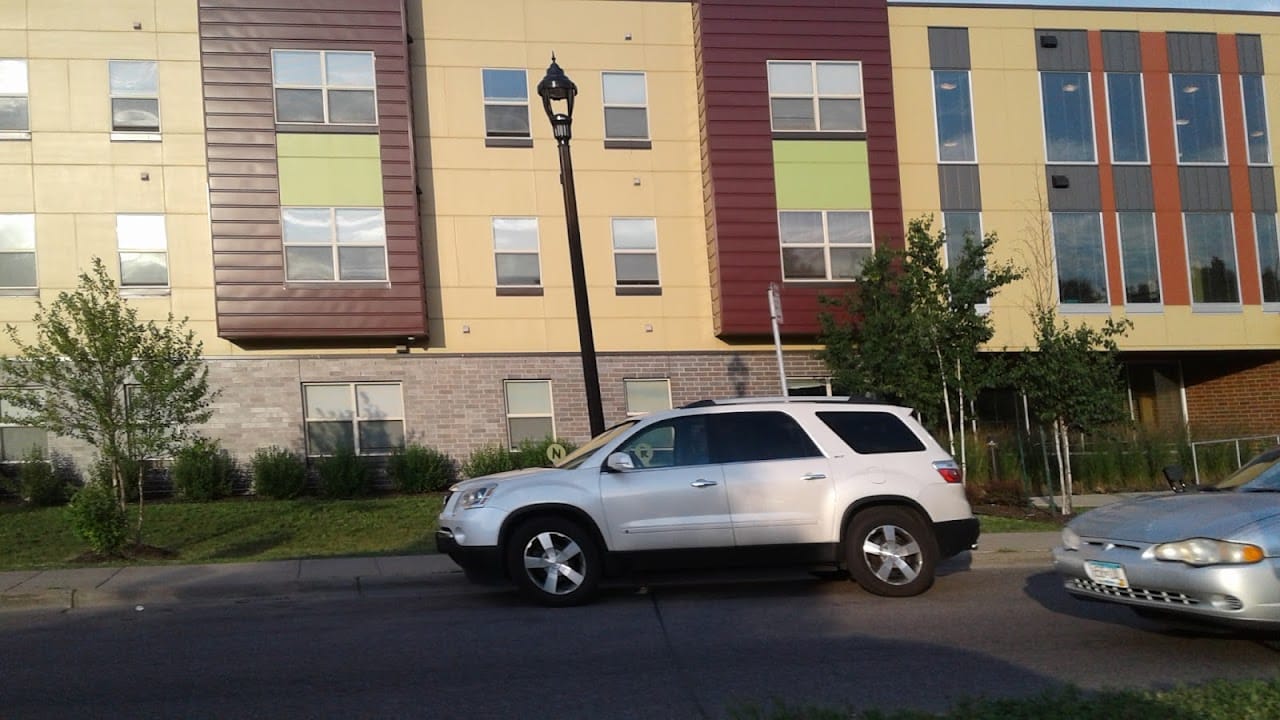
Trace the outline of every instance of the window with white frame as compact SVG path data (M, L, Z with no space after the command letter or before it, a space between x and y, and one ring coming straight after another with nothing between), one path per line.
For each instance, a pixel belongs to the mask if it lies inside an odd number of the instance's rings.
M1184 228L1193 305L1233 305L1240 303L1240 296L1232 215L1228 212L1184 212Z
M602 72L602 78L604 121L605 119L605 140L643 141L649 139L647 112L646 74L642 72Z
M1119 231L1126 305L1158 305L1161 301L1161 292L1156 231L1153 212L1119 212L1117 216Z
M1269 131L1267 125L1266 95L1263 76L1256 74L1242 74L1241 81L1244 115L1246 130L1249 163L1255 165L1270 165Z
M983 241L981 212L977 211L943 211L943 220L945 261L948 268L956 268L965 260L967 245L980 246ZM980 278L985 271L985 267L975 267L975 276ZM987 299L981 301L986 304Z
M167 239L164 215L121 214L116 216L116 230L121 282L122 287L166 287L169 281L167 259Z
M1106 78L1112 158L1114 163L1148 163L1148 149L1143 86L1141 73L1106 73Z
M108 62L111 112L113 132L158 133L160 128L158 65L155 61L112 60Z
M1099 212L1056 212L1051 215L1059 298L1061 305L1105 305L1108 301L1104 248Z
M832 395L830 380L826 378L787 377L786 383L788 396L828 396Z
M29 131L29 94L27 63L25 59L0 58L0 133L25 133Z
M862 67L860 62L817 61L769 61L767 67L772 123L772 130L780 132L865 132Z
M281 211L287 280L293 281L385 281L387 277L386 236L384 212L381 208L346 208L282 207Z
M538 442L555 437L554 418L550 380L506 380L504 384L507 412L508 435L511 449L518 448L523 442Z
M1089 79L1090 75L1086 72L1041 72L1043 118L1047 161L1053 163L1096 163L1096 156Z
M1254 213L1255 234L1258 253L1263 303L1280 305L1280 235L1277 231L1277 219L1275 213Z
M1171 75L1177 156L1179 164L1225 164L1227 159L1221 98L1218 75L1210 74L1175 74Z
M527 72L522 69L486 69L482 71L483 92L486 138L530 138L529 98Z
M8 399L0 399L0 461L9 462L24 461L32 451L38 451L43 455L47 454L48 433L45 429L25 424L25 420L31 417L31 412L12 404Z
M0 289L15 289L34 290L37 286L35 228L35 214L0 214Z
M612 218L612 233L616 282L619 287L628 286L659 286L657 247L656 220L652 218Z
M375 126L377 122L374 56L373 52L320 50L272 50L272 73L276 119L279 123L295 123Z
M973 121L973 113L969 70L934 70L933 74L935 110L939 162L976 162L976 151Z
M494 217L492 223L497 283L498 287L536 287L541 285L540 274L539 236L537 219L524 217Z
M400 382L370 382L366 383L312 383L303 385L307 447L308 456L328 456L342 450L352 451L359 455L386 455L405 446L405 426L402 387Z
M779 230L784 280L851 280L857 277L864 261L873 253L871 211L779 211Z
M624 387L627 415L641 415L657 411L666 410L672 407L669 379L624 379Z

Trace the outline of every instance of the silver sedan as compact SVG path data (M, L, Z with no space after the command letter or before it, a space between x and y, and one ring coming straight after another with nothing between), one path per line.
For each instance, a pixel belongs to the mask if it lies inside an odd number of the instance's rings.
M1189 492L1142 498L1094 509L1071 521L1062 533L1062 545L1053 550L1054 565L1068 593L1079 598L1128 605L1141 615L1182 617L1225 624L1280 629L1280 448L1261 454L1221 483Z

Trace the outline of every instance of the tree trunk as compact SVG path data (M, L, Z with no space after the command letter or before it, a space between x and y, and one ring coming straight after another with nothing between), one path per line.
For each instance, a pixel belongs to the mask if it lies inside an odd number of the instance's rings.
M144 502L144 492L143 481L145 473L145 462L140 462L137 481L138 485L138 509L136 529L135 545L142 545L143 514Z
M1061 507L1063 515L1073 515L1072 499L1073 485L1069 455L1070 451L1069 431L1066 426L1060 419L1054 422L1055 444L1058 450L1058 460L1062 492L1062 502Z
M942 388L944 404L944 412L946 419L950 454L956 457L956 449L949 394L949 387L943 367L943 360L941 352L939 348L935 345L935 354L937 355L939 368L939 374L942 381ZM963 473L963 461L961 464Z

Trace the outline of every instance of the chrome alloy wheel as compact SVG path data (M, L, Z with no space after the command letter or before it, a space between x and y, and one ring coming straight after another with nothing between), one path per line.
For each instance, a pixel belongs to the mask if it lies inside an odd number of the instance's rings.
M890 585L900 586L909 584L919 576L924 559L920 545L914 537L904 529L895 525L887 524L873 527L867 534L862 543L862 553L867 566L880 581Z
M532 536L524 547L523 554L525 571L532 584L551 595L566 595L578 589L586 579L586 558L581 548L571 537L555 531L545 531Z

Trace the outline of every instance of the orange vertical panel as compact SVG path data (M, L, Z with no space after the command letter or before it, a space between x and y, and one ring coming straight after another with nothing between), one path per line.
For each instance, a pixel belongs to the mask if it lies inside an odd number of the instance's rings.
M1110 136L1104 60L1101 31L1088 31L1091 74L1092 96L1097 153L1104 248L1110 301L1112 305L1122 306L1125 300L1120 253L1114 186L1114 177L1110 152Z
M1247 143L1237 48L1234 35L1218 35L1221 90L1226 138L1237 257L1237 274L1240 282L1242 303L1248 305L1261 304L1261 294L1255 236L1253 227Z
M1181 212L1180 191L1176 153L1166 38L1164 32L1141 32L1140 39L1152 180L1163 301L1165 305L1190 305L1190 292Z

